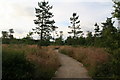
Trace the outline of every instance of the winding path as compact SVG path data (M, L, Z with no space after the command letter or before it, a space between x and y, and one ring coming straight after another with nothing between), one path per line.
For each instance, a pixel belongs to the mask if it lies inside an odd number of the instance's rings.
M58 54L59 60L61 64L61 67L57 70L59 71L56 71L54 79L55 78L90 78L87 73L87 70L85 69L81 63L74 59L70 57L69 57L66 55L59 53L58 50L56 50Z

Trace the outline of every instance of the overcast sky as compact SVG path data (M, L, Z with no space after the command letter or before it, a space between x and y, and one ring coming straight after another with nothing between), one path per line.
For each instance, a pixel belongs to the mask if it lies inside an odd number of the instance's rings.
M49 0L49 4L52 5L53 5L53 9L51 11L54 15L55 25L59 27L58 31L63 31L64 33L64 37L68 36L67 32L69 31L68 26L70 25L70 21L69 19L72 15L73 12L76 12L79 16L79 18L81 22L81 27L84 32L91 31L93 32L94 30L94 25L96 21L100 26L100 23L105 21L107 17L111 17L111 13L113 10L112 5L113 7L113 3L112 0ZM20 38L25 37L28 32L33 30L31 29L36 27L36 26L33 21L34 20L36 19L35 14L35 7L38 7L38 2L41 2L41 0L0 0L0 32L3 31L7 31L9 29L13 28L15 32L14 35L16 38ZM34 37L36 38L37 36L35 35ZM1 37L1 33L0 35Z

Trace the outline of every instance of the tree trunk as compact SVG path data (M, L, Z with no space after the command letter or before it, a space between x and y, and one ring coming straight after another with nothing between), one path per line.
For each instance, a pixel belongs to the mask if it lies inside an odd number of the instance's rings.
M76 36L75 31L75 20L73 24L74 32L73 31L74 34L74 38L73 36L74 40Z
M42 41L43 39L43 30L41 30L40 37Z

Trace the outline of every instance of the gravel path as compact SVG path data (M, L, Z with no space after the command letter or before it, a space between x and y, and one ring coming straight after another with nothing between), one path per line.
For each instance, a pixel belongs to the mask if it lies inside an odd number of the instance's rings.
M74 59L70 57L69 57L66 55L60 53L56 50L58 53L59 60L61 64L61 67L57 70L59 71L56 71L54 79L55 78L90 78L87 73L87 71L83 66L81 63Z

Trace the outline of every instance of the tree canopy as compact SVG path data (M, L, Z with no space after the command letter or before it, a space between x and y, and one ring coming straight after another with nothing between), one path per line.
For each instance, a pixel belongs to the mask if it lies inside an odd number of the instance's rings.
M79 18L79 16L77 16L77 13L73 13L72 17L70 17L70 23L73 25L67 27L71 29L71 32L68 32L69 34L73 34L73 38L77 38L79 36L81 36L79 35L83 32L79 29L81 29L80 26L80 20L78 20Z
M56 27L54 25L55 21L51 18L54 16L50 11L52 9L52 5L51 7L48 2L45 1L39 2L38 3L39 8L35 8L36 14L35 16L38 18L35 20L34 21L35 24L39 26L32 30L40 36L40 40L44 40L52 38L51 37L51 33L50 32L54 31Z

